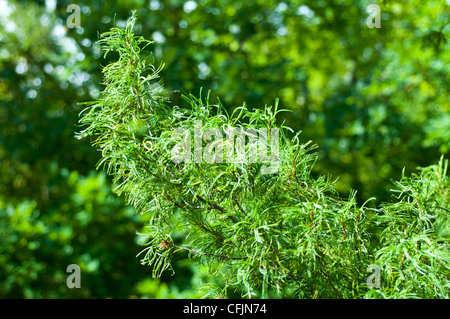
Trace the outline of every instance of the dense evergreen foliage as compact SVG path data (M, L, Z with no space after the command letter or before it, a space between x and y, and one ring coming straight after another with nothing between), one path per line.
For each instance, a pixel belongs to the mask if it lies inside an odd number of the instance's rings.
M187 95L183 96L189 105L185 108L170 104L170 96L158 79L159 69L155 68L144 49L152 43L134 35L135 17L131 17L125 29L115 28L101 35L100 44L106 55L117 51L118 59L103 68L105 88L98 99L87 104L81 122L89 125L79 134L79 138L91 136L93 144L103 153L99 165L113 175L117 194L124 194L137 211L151 216L146 233L148 243L142 261L152 266L155 278L170 267L173 254L180 250L187 251L212 273L222 277L224 285L217 287L216 296L226 296L229 289L238 291L245 297L311 298L412 297L425 298L449 298L450 244L449 185L446 160L425 169L420 174L396 183L399 194L396 201L374 210L357 204L353 191L347 200L340 199L331 180L325 177L311 177L311 171L317 158L310 143L300 144L298 134L289 134L291 129L277 123L278 105L250 111L243 105L228 116L220 102L213 104L210 100ZM239 127L247 132L264 128L273 134L276 129L280 130L278 150L271 148L271 162L277 169L268 173L263 170L264 163L250 160L253 147L257 146L259 156L265 155L268 139L258 144L249 142L239 145L238 138L223 140L222 136L232 135L232 127ZM367 288L367 267L373 264L381 268L384 282L379 289ZM178 127L200 132L199 142L188 133L181 138L187 144L179 150L175 132ZM207 153L206 132L208 128L217 128L218 132L211 145L222 143L211 153ZM178 231L184 234L183 246L177 245L171 235ZM227 160L208 161L207 155L222 156ZM182 153L183 161L173 155ZM238 159L239 149L244 156ZM194 149L194 158L191 153L192 144Z
M293 112L278 112L276 126L283 124L300 133L296 146L311 140L319 147L304 154L312 159L304 166L311 168L309 184L318 186L325 182L330 190L322 193L336 198L340 206L343 198L372 218L373 209L386 218L365 220L369 225L370 246L385 280L416 286L401 291L420 290L421 282L407 279L416 274L399 247L401 234L386 247L391 232L402 232L402 223L390 223L383 212L402 211L401 218L411 219L445 214L449 199L429 192L439 183L445 188L444 161L438 162L443 153L447 159L450 146L450 107L448 90L449 58L448 42L449 22L448 2L439 0L376 1L366 0L275 1L269 0L240 1L220 0L126 0L108 1L88 0L81 2L69 0L0 0L0 297L37 298L138 297L175 298L200 296L208 291L198 292L199 281L224 288L226 284L187 258L189 251L179 250L170 262L176 275L167 269L158 280L151 278L152 268L140 264L138 256L150 214L140 215L112 192L111 179L103 172L92 169L102 154L89 145L90 139L78 140L74 138L81 109L79 102L94 100L102 89L102 67L116 61L117 54L104 55L97 45L98 35L114 26L124 28L132 10L137 10L140 18L135 25L136 32L156 42L146 49L154 51L155 65L165 64L160 73L170 94L159 110L171 111L173 106L196 110L195 103L209 104L212 110L202 123L214 126L223 119L216 112L231 113L245 101L249 116L280 99L277 106ZM66 285L66 266L73 263L81 265L82 289L69 289ZM427 264L429 250L423 248L418 254L407 253L415 260L425 261L418 273L442 272L441 263ZM375 2L381 7L381 29L366 27L367 6ZM446 223L429 218L403 230L409 237L415 228L430 224L445 237ZM82 23L79 28L69 28L69 4L79 4ZM182 248L200 249L185 241L185 229L172 232L173 243ZM394 188L403 192L399 199L391 199L391 179L401 181ZM227 291L228 296L240 296L245 289ZM291 141L293 134L284 129L284 141ZM361 269L359 285L370 274ZM400 253L403 262L392 268L394 262ZM143 138L148 129L144 127L135 138ZM319 180L329 174L333 183ZM342 278L342 268L337 269L335 278ZM244 214L234 211L224 197L231 214ZM236 182L230 177L221 186ZM223 109L217 109L218 99L223 102ZM192 255L202 261L211 257ZM367 296L378 293L376 289L370 289ZM231 260L244 264L250 260ZM261 181L275 177L267 174ZM245 204L244 198L238 198L241 206ZM280 198L266 198L272 203ZM182 93L190 98L182 100Z

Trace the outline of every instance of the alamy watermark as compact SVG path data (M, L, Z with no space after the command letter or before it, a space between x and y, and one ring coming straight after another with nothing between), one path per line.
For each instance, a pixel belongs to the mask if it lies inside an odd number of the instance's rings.
M71 13L66 20L67 27L71 29L72 28L80 28L81 14L80 6L75 4L69 4L66 11Z
M381 21L380 19L381 11L379 6L375 4L371 4L367 6L366 10L369 14L369 16L366 21L367 26L370 28L381 28Z
M244 129L241 127L227 127L217 128L209 127L204 129L201 120L195 120L193 130L193 149L192 146L192 135L190 130L186 128L177 128L172 133L172 141L177 142L171 151L171 158L174 163L201 163L203 162L211 164L216 163L243 163L247 164L256 163L269 164L261 167L261 174L273 174L277 172L279 168L279 128L262 128L256 129L252 128ZM268 154L268 149L270 139L270 154ZM203 142L207 143L203 148Z
M76 288L81 288L81 273L80 266L76 264L71 264L67 266L66 271L67 273L71 273L72 274L67 277L66 282L67 287L71 289Z
M371 288L380 288L381 286L381 270L379 266L375 264L370 264L367 268L366 272L374 272L369 276L367 277L366 282L368 287Z

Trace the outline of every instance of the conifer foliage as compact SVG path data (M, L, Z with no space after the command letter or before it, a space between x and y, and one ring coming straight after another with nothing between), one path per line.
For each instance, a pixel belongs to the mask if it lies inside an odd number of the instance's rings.
M76 137L83 138L90 137L103 156L96 168L104 167L114 178L115 191L126 199L139 213L152 215L146 234L147 243L142 255L142 262L151 265L155 277L170 269L172 256L179 251L188 251L190 256L209 269L212 275L222 277L223 285L204 287L208 297L226 297L230 290L248 298L448 298L450 294L450 225L449 184L446 162L442 157L438 164L422 169L419 173L395 183L394 201L379 208L371 208L370 200L361 206L355 201L355 191L346 199L340 198L328 176L312 177L310 173L318 158L313 143L300 143L299 134L277 122L278 104L250 111L244 104L229 115L219 101L212 103L208 97L183 95L188 107L170 105L170 94L164 88L150 54L145 50L151 42L135 35L133 29L136 19L134 14L124 28L114 28L103 34L98 42L107 55L114 52L119 58L103 68L105 88L98 99L88 103L81 115L82 130ZM226 139L232 128L238 128L243 132L267 132L267 138L260 144L251 143L252 133L244 135L245 144ZM270 164L261 160L275 132L279 132L277 152L272 148L271 159L277 169L268 173L263 170ZM369 265L376 265L380 270L380 287L372 287L367 282ZM193 151L181 148L187 155L184 161L174 160L174 150L181 141L193 146ZM211 147L216 146L213 161L206 160ZM245 156L238 158L228 152L233 147ZM181 244L173 238L173 233L183 233ZM216 133L216 140L204 134L209 129ZM192 132L174 138L179 130ZM256 146L257 160L250 160ZM200 140L194 136L200 129ZM224 154L224 160L216 160Z

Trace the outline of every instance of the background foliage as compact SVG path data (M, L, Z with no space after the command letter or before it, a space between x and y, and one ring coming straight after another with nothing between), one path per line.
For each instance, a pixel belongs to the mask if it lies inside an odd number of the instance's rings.
M98 36L116 23L123 26L134 8L140 17L136 30L145 37L157 41L152 47L157 63L164 60L165 66L161 74L167 89L198 94L199 90L213 89L212 99L218 96L226 107L232 109L246 101L250 109L272 103L276 97L280 97L280 105L295 112L283 114L288 126L303 131L300 137L304 142L311 139L319 146L319 159L312 173L340 177L336 188L347 197L349 186L357 190L356 199L360 204L373 195L378 203L389 200L390 179L400 180L403 167L408 175L418 167L433 164L450 149L450 107L448 91L449 52L448 48L449 10L446 1L379 1L382 12L382 28L370 29L365 26L367 1L130 1L82 1L81 29L66 28L67 6L74 1L10 1L0 1L0 239L0 297L162 297L199 296L193 286L204 274L182 257L176 265L176 276L165 276L159 281L150 278L151 270L139 264L136 254L142 249L135 234L146 223L145 216L137 215L112 193L109 180L101 173L91 171L100 154L88 146L88 141L81 142L74 139L80 108L77 102L91 100L101 88L100 65L107 65L99 48L93 45ZM81 290L68 290L65 285L65 267L73 262L81 265L83 274ZM174 105L181 103L180 92L172 95ZM384 254L379 257L387 259L392 255Z

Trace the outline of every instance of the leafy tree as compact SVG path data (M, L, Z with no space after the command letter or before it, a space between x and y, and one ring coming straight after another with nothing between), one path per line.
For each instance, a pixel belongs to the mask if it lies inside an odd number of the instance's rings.
M1 9L2 18L0 22L0 298L118 298L155 296L155 288L172 283L166 292L165 297L198 296L191 288L203 275L188 263L175 268L181 276L174 280L168 276L158 281L149 281L150 271L137 262L132 262L141 249L140 239L135 232L143 227L146 217L139 216L112 193L110 180L102 173L95 172L89 164L98 160L98 154L85 143L73 139L79 108L77 101L90 99L89 67L98 63L91 52L84 56L70 36L55 36L64 29L53 14L36 2L11 2ZM78 264L81 268L82 289L69 289L66 285L66 269L69 264ZM90 74L95 80L95 73Z
M126 0L102 2L91 0L80 2L70 0L44 1L0 0L0 222L2 226L0 230L0 295L8 297L67 297L180 296L179 290L186 296L198 270L185 259L187 252L177 253L172 263L177 275L163 274L160 281L147 279L148 272L134 257L140 249L134 233L145 221L146 215L137 216L111 195L110 181L90 170L100 154L88 145L88 141L75 141L73 137L80 107L76 102L92 100L100 89L102 76L100 66L115 60L112 54L103 59L101 50L92 44L98 39L98 31L117 25L124 26L131 10L137 9L141 18L134 27L147 38L155 40L155 65L166 62L161 71L173 105L185 103L178 91L198 93L202 86L207 93L211 88L210 101L220 98L229 114L245 100L250 111L280 96L280 104L294 112L279 113L277 118L296 131L303 130L299 138L302 144L311 139L319 145L317 160L310 173L316 178L331 173L339 178L333 187L344 197L352 197L352 189L357 189L355 197L360 207L371 195L377 198L365 204L373 207L389 198L389 178L402 179L401 171L412 172L418 166L430 166L443 152L448 158L450 123L447 79L448 69L448 6L444 0L376 1L381 7L381 29L368 29L365 23L367 5L375 1L318 1L288 0L283 1L175 0ZM89 273L89 280L83 280L84 292L66 289L63 272L66 266L75 261L82 264L82 273ZM70 29L66 24L68 5L74 3L81 7L81 27ZM20 225L31 217L33 225L46 225L31 236ZM80 241L87 234L106 234L97 238L97 243ZM174 232L173 237L177 245L183 246L183 232ZM76 184L88 186L99 199L85 193ZM87 272L88 260L100 263ZM113 234L119 238L114 247L106 250L114 240ZM76 216L84 216L81 224Z
M102 35L99 43L107 56L114 51L119 57L103 68L105 87L99 98L86 104L81 123L87 125L79 134L79 138L91 137L91 142L101 150L103 156L96 167L105 167L108 173L114 176L115 191L126 196L127 202L142 214L148 214L147 244L142 261L151 265L155 278L171 267L171 260L177 251L186 251L211 272L221 276L223 284L219 286L205 285L209 296L223 297L233 290L245 297L355 298L366 297L397 298L401 297L448 298L450 261L448 236L449 204L447 162L443 159L410 178L404 177L396 183L399 193L396 200L377 209L358 204L353 189L347 199L340 198L330 177L310 175L318 156L310 142L300 143L298 134L293 134L290 128L277 122L278 101L272 106L250 110L244 104L229 115L220 102L212 104L210 96L198 98L191 94L183 95L185 105L170 105L170 95L158 78L159 69L153 65L146 48L152 42L134 34L135 16L123 28L115 27ZM213 161L197 148L207 147L204 138L195 138L195 131L218 128L220 134L233 135L233 127L240 127L250 135L263 128L272 136L279 131L279 153L272 148L271 164L275 164L276 172L268 173L261 157L266 141L258 144L260 162L250 161L255 145L250 142L243 145L228 139L215 149L214 160L225 152L228 161ZM381 289L370 289L365 282L367 266L377 264L383 272L383 283ZM181 163L178 156L191 153L183 145L194 145L194 162L188 154ZM180 232L185 236L182 245L176 242L172 235ZM233 148L244 152L244 160L233 157ZM181 132L181 141L171 132ZM216 146L221 144L217 136Z

